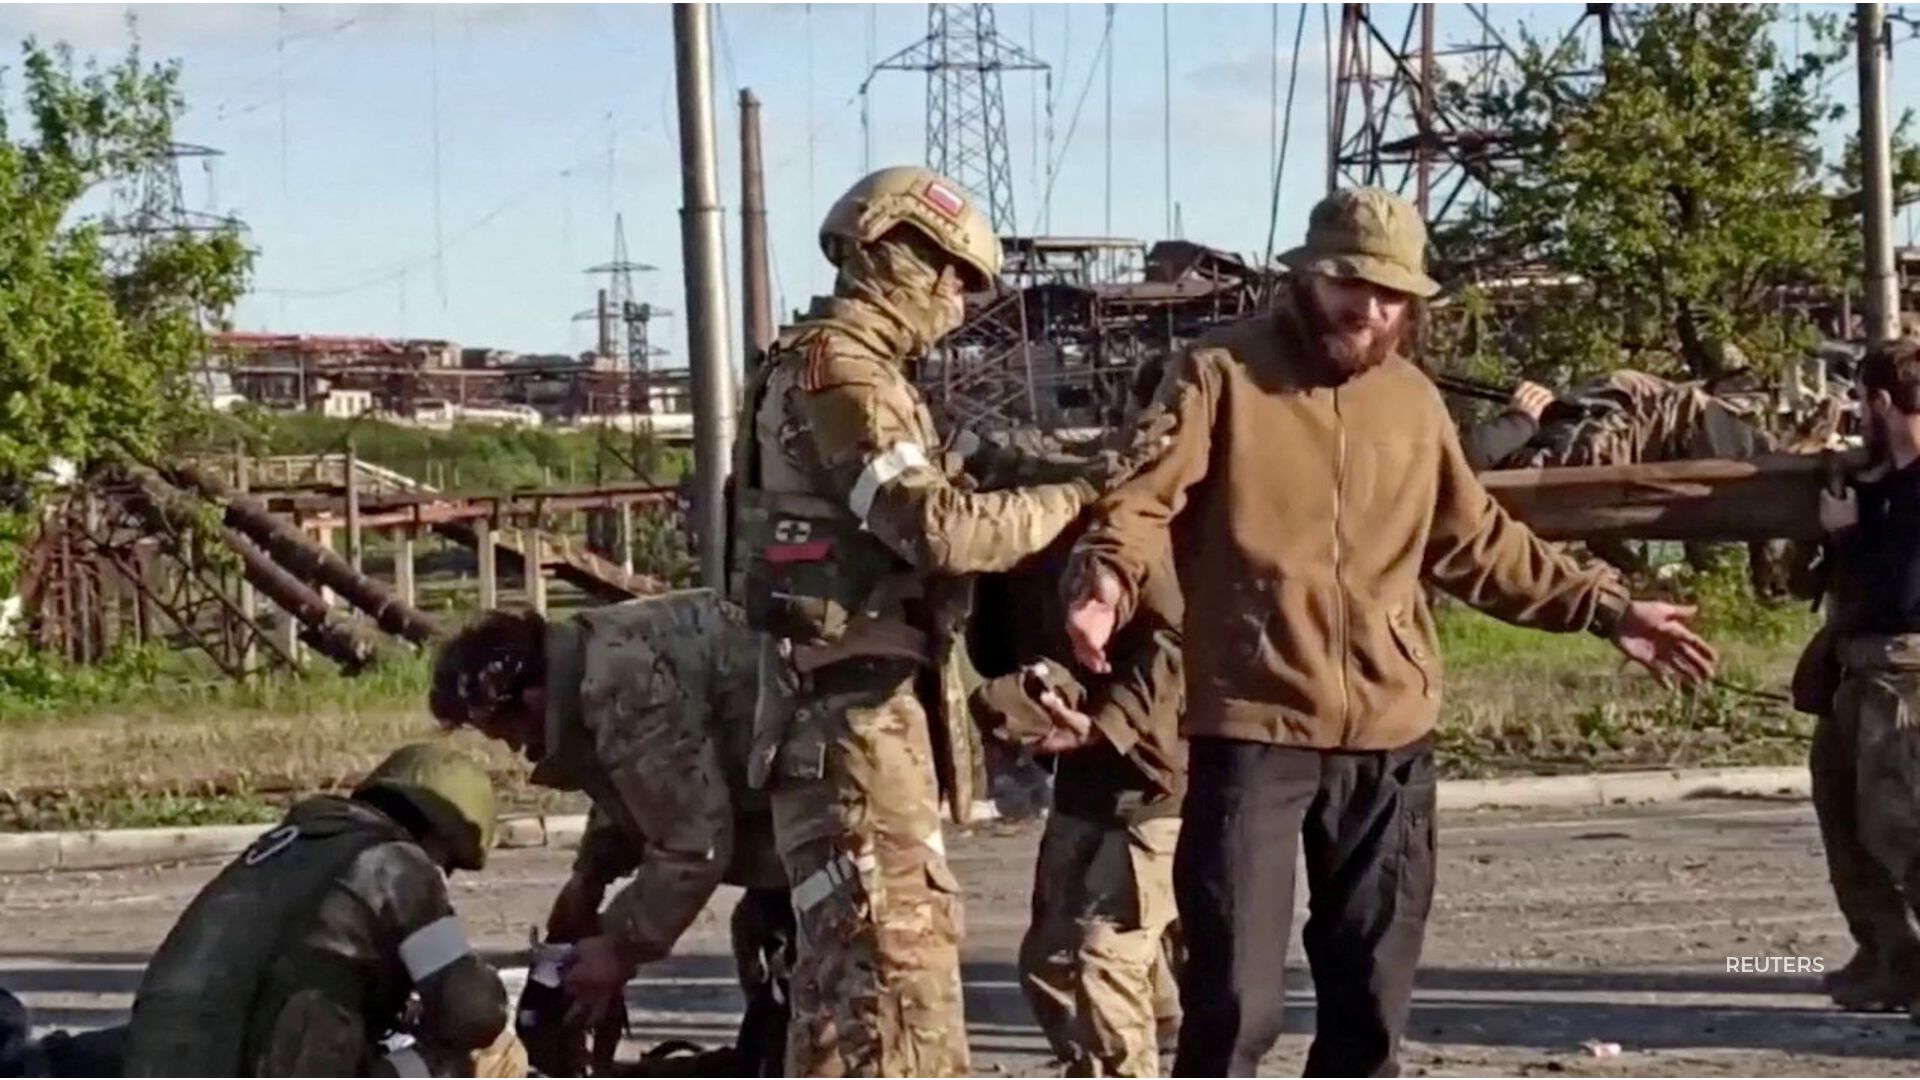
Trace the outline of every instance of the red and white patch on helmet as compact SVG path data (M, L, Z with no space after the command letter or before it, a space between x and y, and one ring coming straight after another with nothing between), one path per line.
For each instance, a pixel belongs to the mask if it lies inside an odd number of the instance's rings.
M923 200L944 215L957 220L965 209L965 201L957 192L938 182L930 182L922 194Z

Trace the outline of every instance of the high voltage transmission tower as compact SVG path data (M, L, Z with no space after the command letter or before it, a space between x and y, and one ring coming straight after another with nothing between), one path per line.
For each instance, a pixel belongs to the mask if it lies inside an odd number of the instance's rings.
M210 147L171 142L165 149L153 154L115 188L113 206L104 230L108 235L130 237L138 248L154 236L187 232L209 232L242 226L236 218L187 208L180 171L182 160L197 160L207 166L222 153Z
M612 443L612 428L602 425L599 447L620 461L635 476L652 475L657 464L641 418L653 414L652 360L668 351L651 343L651 322L655 317L671 315L672 311L635 299L634 274L654 271L657 267L630 259L621 214L616 216L612 261L587 268L587 274L607 276L607 285L597 291L595 308L574 315L575 321L593 321L596 325L596 354L620 367L622 378L618 397L624 424L631 442L624 454ZM596 544L608 551L614 550L604 520L595 529ZM596 461L596 482L600 481L600 463Z
M1013 187L1008 150L1001 76L1004 71L1047 71L1048 64L997 33L993 4L928 4L928 34L876 64L860 88L863 127L866 123L868 91L875 77L885 70L926 73L926 161L929 167L961 184L985 203L992 226L1003 235L1016 231Z
M588 274L608 276L608 287L600 291L595 309L575 315L576 321L594 320L598 328L596 347L602 356L623 364L629 382L630 408L637 413L647 411L650 394L648 385L653 357L665 354L666 350L653 346L650 337L650 323L655 316L671 315L670 311L637 300L633 280L635 274L655 271L657 267L629 259L622 215L616 215L613 260L587 269Z

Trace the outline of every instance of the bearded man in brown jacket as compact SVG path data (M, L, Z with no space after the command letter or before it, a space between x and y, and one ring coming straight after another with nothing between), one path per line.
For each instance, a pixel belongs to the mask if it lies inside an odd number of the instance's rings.
M1303 934L1316 989L1318 1031L1305 1067L1308 1075L1393 1075L1433 891L1435 779L1430 735L1439 710L1440 670L1423 580L1504 621L1556 632L1592 631L1664 678L1707 679L1715 654L1685 623L1693 609L1632 599L1611 568L1578 565L1509 517L1476 481L1434 385L1399 351L1416 302L1439 291L1424 269L1425 229L1411 205L1381 190L1334 193L1312 211L1306 245L1287 254L1292 288L1272 310L1213 333L1177 357L1132 433L1131 476L1097 504L1065 580L1070 635L1082 664L1101 672L1107 640L1133 617L1147 572L1171 545L1184 598L1190 778L1175 866L1175 892L1189 947L1176 1075L1251 1075L1280 1032L1296 850L1304 837L1311 913Z

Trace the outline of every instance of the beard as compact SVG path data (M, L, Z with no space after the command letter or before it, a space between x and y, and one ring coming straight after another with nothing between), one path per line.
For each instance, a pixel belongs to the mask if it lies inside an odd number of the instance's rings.
M1343 382L1378 366L1397 352L1407 335L1416 305L1410 303L1384 330L1368 334L1370 324L1363 320L1339 320L1320 306L1306 282L1296 277L1292 285L1296 309L1301 315L1308 331L1311 352L1335 382Z

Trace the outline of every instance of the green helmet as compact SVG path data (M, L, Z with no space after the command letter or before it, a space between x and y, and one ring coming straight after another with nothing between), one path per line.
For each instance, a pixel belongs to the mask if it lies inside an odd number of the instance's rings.
M969 288L977 292L989 288L997 277L1002 265L1002 246L990 222L975 200L957 184L924 166L896 166L875 171L854 184L830 209L820 229L820 243L825 254L837 267L851 248L872 243L899 225L912 226L969 272Z
M401 748L376 767L353 792L356 798L383 791L404 800L423 817L430 828L446 845L458 869L481 870L493 843L496 825L495 793L490 777L478 763L445 743L416 743Z

